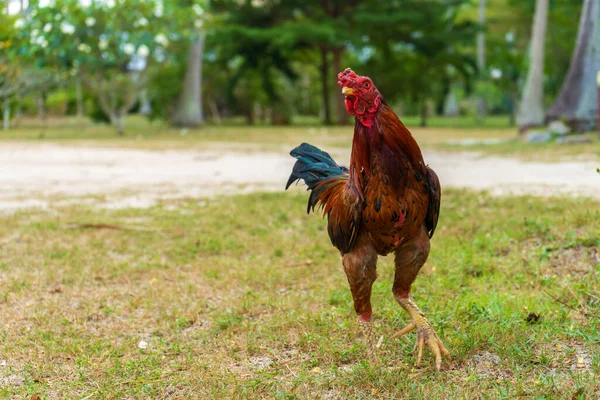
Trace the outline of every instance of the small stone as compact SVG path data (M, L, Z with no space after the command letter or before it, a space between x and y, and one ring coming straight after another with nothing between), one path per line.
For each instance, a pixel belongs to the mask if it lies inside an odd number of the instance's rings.
M583 135L576 135L578 136L573 136L559 137L556 141L557 144L587 144L592 143L592 139Z
M527 135L526 139L527 143L544 143L549 141L553 138L550 132L542 132L532 131Z
M140 340L137 345L137 347L141 349L145 349L148 348L149 343L143 340Z
M553 134L563 136L569 134L571 131L570 127L565 124L561 121L552 121L548 126L548 131L552 133Z

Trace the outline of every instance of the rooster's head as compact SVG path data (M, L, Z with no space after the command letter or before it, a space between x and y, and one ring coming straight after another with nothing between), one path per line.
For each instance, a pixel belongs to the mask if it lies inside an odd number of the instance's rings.
M345 103L348 113L357 117L364 124L368 126L372 115L377 112L382 99L381 95L369 77L358 75L348 67L343 72L338 73L338 83L342 88L342 92L345 97Z

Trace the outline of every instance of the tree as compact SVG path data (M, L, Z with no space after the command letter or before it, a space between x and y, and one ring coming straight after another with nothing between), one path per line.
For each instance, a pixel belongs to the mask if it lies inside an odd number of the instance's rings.
M543 93L544 55L544 47L547 21L548 11L548 0L537 0L532 32L529 69L525 85L522 93L517 120L520 132L524 132L529 128L542 125L544 121Z
M97 97L99 105L120 134L124 134L124 120L126 115L136 103L147 81L148 64L163 62L168 56L166 49L170 36L181 30L177 19L169 19L165 13L165 8L171 4L163 1L120 0L118 6L114 1L94 2L85 6L77 0L59 0L44 7L33 5L28 13L19 20L19 37L18 56L27 58L41 67L53 66L69 72L74 71ZM147 19L152 16L152 23Z
M330 38L330 42L321 48L323 56L321 70L323 76L330 74L329 64L327 61L327 54L332 53L332 63L334 76L343 70L342 60L346 47L345 42L349 41L353 34L350 22L354 12L361 1L357 0L320 0L320 7L314 7L315 10L322 10L324 14L320 19L320 24L327 24L333 27L332 34ZM336 115L337 124L347 125L350 119L345 105L344 97L340 90L334 90L335 95ZM328 91L323 90L323 102L330 97ZM324 88L328 88L328 82L322 78L322 83Z
M479 77L480 81L484 79L486 70L486 51L485 33L484 29L486 20L486 12L487 0L479 0L479 15L478 13L479 30L477 34L477 64ZM477 114L479 118L485 117L486 113L486 105L485 98L479 93L476 99L477 110Z
M462 79L468 86L477 69L473 52L477 26L469 21L458 21L457 16L466 1L457 0L447 1L430 1L424 9L421 1L405 0L402 7L386 2L375 1L359 8L355 16L355 21L360 31L368 37L368 41L362 43L361 49L364 54L368 54L364 63L367 70L365 74L371 74L381 88L385 88L384 94L389 103L399 100L409 100L418 106L422 127L427 124L428 113L427 102L435 98L445 98L451 81Z
M184 37L189 41L185 74L179 97L177 103L177 107L172 117L172 123L179 126L192 127L200 125L204 123L202 95L202 68L204 52L204 46L206 34L206 24L210 19L210 14L204 11L208 4L204 2L194 2L191 4L186 0L174 0L171 5L172 17L180 20L180 24L187 24L186 31Z
M11 56L11 49L14 48L14 18L4 13L4 7L2 7L2 12L0 12L0 106L2 107L3 129L6 130L10 128L11 106L14 98L20 90L25 87L25 81L22 79L20 66L15 58Z
M287 44L288 48L303 51L312 50L316 55L314 64L319 72L321 105L324 124L328 125L333 123L331 104L331 99L335 100L336 122L340 124L347 124L349 120L342 93L337 87L335 76L345 68L342 63L347 51L347 45L360 37L360 28L352 23L357 9L367 0L290 0L285 2L284 14L288 16L286 23L282 24L279 42ZM335 86L334 93L332 97L332 90Z
M204 46L205 32L199 32L190 44L185 75L178 102L178 106L173 117L173 123L178 126L188 127L192 127L200 125L204 122L202 106L202 62Z
M3 129L8 130L10 126L10 121L12 98L26 85L19 73L19 68L8 62L8 58L0 57L0 99L3 112Z
M600 0L585 0L581 15L576 45L568 72L558 96L548 112L548 119L566 119L573 129L579 131L591 130L596 127L598 105L599 101L597 91L592 89L596 84L596 75L600 68Z
M284 6L278 1L253 1L219 0L211 3L214 10L221 13L220 29L212 39L218 48L218 57L221 63L227 66L231 73L227 89L227 95L231 104L246 115L248 123L253 123L255 105L269 105L272 123L286 124L291 121L290 109L287 105L289 99L281 95L282 89L280 83L282 78L289 81L295 81L298 75L292 67L292 56L297 47L297 42L288 40L295 27L286 25L284 30L280 25L290 20L292 9Z

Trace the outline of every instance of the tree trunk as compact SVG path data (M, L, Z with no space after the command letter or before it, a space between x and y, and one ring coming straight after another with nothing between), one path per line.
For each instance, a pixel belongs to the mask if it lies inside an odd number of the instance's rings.
M456 98L455 91L452 85L451 85L449 90L444 101L443 108L443 115L446 117L457 117L459 114L459 109L458 102Z
M179 100L178 108L173 117L173 124L178 126L191 127L199 126L204 123L202 104L202 62L204 47L205 32L201 32L198 36L190 45L188 56L186 72L182 89Z
M485 62L485 32L482 30L485 25L487 0L480 0L479 9L479 18L480 30L477 35L477 63L480 80L485 80L484 76L486 63ZM487 112L485 100L482 94L478 94L476 98L476 110L478 119L484 118Z
M509 117L509 126L513 127L514 126L516 125L516 115L518 107L518 90L514 90L512 91L511 92L511 103L512 103L510 112Z
M151 104L148 97L148 93L146 89L143 89L140 94L139 99L141 106L140 104L140 109L139 113L144 116L148 116L152 113L152 109Z
M544 121L543 96L544 49L548 10L548 0L536 0L536 7L532 32L529 69L525 85L522 93L517 120L520 133L525 132L528 128L543 125Z
M427 109L427 103L426 99L422 99L421 103L420 124L421 127L426 127L427 125L428 110Z
M109 81L109 85L105 85L105 78L99 72L95 78L95 82L86 75L83 76L83 81L96 95L100 106L102 110L108 117L112 125L116 128L119 135L124 137L124 119L135 104L146 81L145 76L141 73L129 74L130 81L127 86L123 86L116 80ZM119 97L122 101L121 107L119 107Z
M218 108L216 103L214 100L210 100L209 105L211 111L212 117L213 122L218 125L222 123Z
M249 125L254 125L255 120L254 117L253 107L251 105L249 108L245 110L246 124Z
M45 126L47 121L47 115L46 106L45 101L46 103L46 97L45 93L42 92L38 98L37 100L38 104L38 113L42 126Z
M76 100L76 113L77 119L82 119L84 115L83 102L82 83L82 79L80 75L77 75L75 82Z
M350 117L345 106L344 96L341 91L336 89L335 91L335 96L337 116L337 123L341 125L346 125L349 123ZM333 50L333 67L336 74L343 70L341 63L343 48L337 48Z
M22 116L22 97L21 93L18 93L17 96L16 101L16 105L14 122L14 126L19 126L21 122Z
M576 46L571 61L569 69L558 96L548 112L548 119L565 119L575 131L584 131L593 130L596 126L598 102L598 95L596 90L591 89L596 86L596 75L600 68L600 0L584 0Z
M322 94L323 123L323 124L327 125L331 125L331 113L329 101L330 96L329 81L328 79L329 75L329 67L327 59L327 50L323 48L321 50L321 63L320 70L321 74Z
M7 97L4 99L3 106L3 129L7 131L10 127L10 101Z
M119 136L123 136L125 135L124 128L124 119L123 115L119 112L117 112L110 115L111 124L115 127Z
M309 89L312 83L310 74L306 70L302 75L302 89L303 99L302 97L303 111L305 113L309 113L310 109L311 102L311 98Z

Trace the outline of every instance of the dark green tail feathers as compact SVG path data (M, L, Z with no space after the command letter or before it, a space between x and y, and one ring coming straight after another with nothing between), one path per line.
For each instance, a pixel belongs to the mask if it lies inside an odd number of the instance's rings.
M335 162L329 154L307 143L303 143L294 149L289 153L297 160L286 185L286 191L291 184L302 179L307 186L307 190L314 190L318 184L331 178L346 176L348 173L348 168L340 166ZM311 193L307 211L313 210L317 202L318 192L322 191L326 186L320 186L316 192Z

